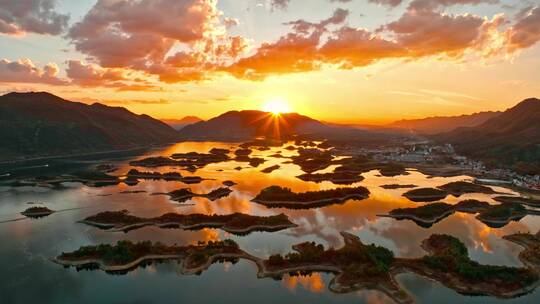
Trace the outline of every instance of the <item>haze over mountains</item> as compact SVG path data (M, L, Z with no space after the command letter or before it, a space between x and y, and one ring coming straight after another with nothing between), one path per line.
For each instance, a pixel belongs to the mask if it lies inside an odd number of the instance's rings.
M196 116L186 116L181 119L162 119L162 121L177 130L181 130L182 129L186 126L192 124L202 121L204 120Z
M162 122L147 115L137 115L121 107L111 107L97 103L91 105L75 102L71 102L51 94L43 92L31 93L10 93L0 97L0 137L2 141L0 148L0 160L28 157L33 157L82 153L135 148L149 145L177 141L177 133L174 129Z
M501 114L501 112L496 112L489 111L485 112L481 112L468 115L454 116L447 116L431 117L419 119L412 119L400 120L387 125L388 127L406 129L425 134L433 134L451 131L460 127L472 127L480 125L488 120Z

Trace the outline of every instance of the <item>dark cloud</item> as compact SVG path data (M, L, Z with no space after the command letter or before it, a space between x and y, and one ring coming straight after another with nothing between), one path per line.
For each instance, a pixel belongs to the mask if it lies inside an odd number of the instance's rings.
M0 0L0 34L15 35L21 35L27 33L31 33L55 35L61 34L66 28L68 23L69 15L60 14L55 11L56 0Z

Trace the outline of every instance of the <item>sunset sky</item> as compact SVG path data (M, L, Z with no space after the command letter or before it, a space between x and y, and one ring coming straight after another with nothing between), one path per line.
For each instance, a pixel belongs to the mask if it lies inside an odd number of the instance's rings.
M145 113L158 118L181 118L187 115L195 115L205 119L233 109L263 109L267 103L285 103L291 110L327 121L367 123L384 123L395 119L471 113L486 110L503 110L528 97L540 97L540 0L511 1L507 0L95 0L0 0L0 92L21 91L48 91L70 100L126 107L137 113Z

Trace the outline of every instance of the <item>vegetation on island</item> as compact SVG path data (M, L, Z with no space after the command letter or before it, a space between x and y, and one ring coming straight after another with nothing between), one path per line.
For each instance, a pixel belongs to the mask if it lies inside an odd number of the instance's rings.
M35 206L28 208L20 213L23 215L27 217L33 218L37 218L47 216L55 212L55 211L52 210L46 207L40 206Z
M403 194L403 196L414 202L430 202L439 200L444 199L448 195L446 191L434 188L419 188L413 189L408 191Z
M504 203L512 203L525 205L533 207L540 207L540 199L528 198L524 197L510 196L497 196L493 198L493 199L499 202Z
M270 173L281 168L280 167L279 165L274 165L272 166L271 166L261 170L262 173Z
M477 193L492 194L496 193L492 188L485 186L468 182L461 181L452 182L438 187L440 189L445 191L453 196L458 197L464 194L471 193Z
M281 214L270 216L256 216L239 213L235 213L227 215L184 214L172 213L164 214L158 217L148 218L137 217L129 214L127 210L121 211L110 211L102 212L84 219L80 222L103 229L112 229L115 231L127 231L140 228L146 226L155 226L167 228L195 229L210 228L219 228L231 233L245 234L256 230L261 231L276 231L296 226L294 225L285 214Z
M527 268L520 268L503 266L487 265L483 265L470 259L468 255L468 250L460 240L448 235L435 234L431 236L423 242L423 247L432 254L423 257L419 262L424 266L433 271L434 275L428 275L429 277L448 278L454 278L464 284L482 284L487 286L495 292L499 292L522 289L535 283L539 278L537 273ZM424 270L423 273L429 273Z
M293 246L294 251L284 255L274 254L265 260L244 252L234 241L200 242L196 245L179 246L175 245L170 246L159 243L120 241L113 245L104 244L93 246L85 246L71 253L62 253L54 261L65 266L88 267L92 269L100 268L110 272L127 271L139 265L145 265L146 260L181 260L182 273L199 273L204 270L212 263L221 259L231 260L248 259L257 265L259 278L267 277L280 278L285 274L309 274L313 272L330 272L336 275L330 284L330 290L341 293L367 289L379 289L399 303L409 303L413 300L394 278L398 273L412 272L439 282L460 293L495 296L504 298L515 297L530 291L536 287L539 279L538 269L532 263L530 268L525 268L491 265L483 265L470 259L467 248L460 240L448 235L438 234L432 235L421 244L428 254L419 258L398 258L388 249L374 244L368 245L362 243L358 237L342 231L344 246L337 249L310 242L301 243ZM538 244L537 236L519 235L508 239L522 244L520 240L524 238L528 243L523 247L532 248ZM537 251L528 253L538 256ZM519 258L528 262L523 255ZM538 260L530 259L531 263Z
M394 189L399 189L414 188L418 187L417 185L409 184L388 184L380 186L381 188L389 190Z
M325 181L329 181L335 184L350 184L362 181L364 178L363 176L356 173L342 172L334 172L330 173L305 173L296 177L304 181L310 181L319 183Z
M154 195L163 195L161 194L169 195L173 201L184 202L191 199L195 197L201 197L206 198L213 201L227 196L234 191L227 187L220 187L209 192L201 194L197 193L193 193L190 188L183 188L179 189L166 193L154 193Z
M351 199L364 199L368 197L370 193L367 188L359 186L358 187L346 188L347 187L326 190L302 192L303 193L295 193L289 188L277 186L271 186L262 190L252 201L272 207L286 207L295 208L310 207L320 205L322 206L338 202L342 202Z
M440 202L433 203L414 208L401 208L392 210L386 215L379 215L386 217L392 217L398 219L410 219L422 227L430 227L435 223L457 211L468 213L478 213L476 218L491 227L501 227L513 220L518 220L528 214L527 209L518 204L511 204L491 205L486 202L475 200L465 200L453 205Z
M509 235L502 237L521 246L525 249L519 253L519 258L523 263L529 267L535 268L538 271L540 271L540 231L535 234L527 233L518 233Z
M135 243L128 240L122 240L113 245L107 244L102 244L94 246L84 246L75 251L67 253L64 252L57 258L57 262L68 261L89 261L89 265L96 261L105 266L125 265L146 257L153 256L157 257L162 256L169 256L181 259L185 259L189 267L197 267L207 263L208 259L218 254L235 253L240 252L238 245L233 240L215 241L210 241L207 243L200 243L197 245L177 246L179 245L168 245L158 242L144 241Z

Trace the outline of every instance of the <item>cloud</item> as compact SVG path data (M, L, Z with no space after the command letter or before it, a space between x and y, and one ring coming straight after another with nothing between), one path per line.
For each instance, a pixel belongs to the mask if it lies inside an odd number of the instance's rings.
M119 91L146 91L157 90L158 88L155 84L151 83L144 79L133 77L128 70L116 68L103 68L97 65L87 63L77 60L71 60L67 61L68 67L65 72L70 79L72 84L84 87L100 87L113 88Z
M36 67L30 59L21 59L17 61L10 61L6 59L2 59L0 62L0 82L13 83L40 83L52 85L64 85L68 83L58 77L59 67L53 63L49 63L42 68Z
M521 49L530 47L537 43L540 39L540 7L533 7L519 14L520 16L519 20L516 23L508 32L509 46L509 51L515 51Z
M435 9L439 7L446 7L456 5L476 5L484 3L491 4L496 4L500 3L500 0L414 0L409 4L409 9L420 10L431 10Z
M0 0L0 34L15 35L22 35L26 33L30 33L54 35L60 35L67 27L69 16L55 12L56 0Z
M399 6L403 1L404 0L368 0L368 2L373 3L380 5L383 5L393 7Z
M343 27L334 33L320 49L320 52L325 63L339 64L341 68L349 68L363 66L370 64L375 61L385 58L393 58L402 57L408 55L407 49L395 42L379 37L364 29L353 28L349 27Z
M441 13L429 10L424 10L418 11L413 9L406 12L397 20L386 25L385 28L395 34L396 42L409 50L411 56L417 57L444 53L451 56L458 56L462 54L464 50L470 47L480 35L480 31L485 20L480 17L468 14L460 15L453 15Z
M85 54L104 68L122 68L158 76L162 82L170 83L192 81L200 81L208 78L207 74L218 66L234 60L248 48L248 41L242 36L228 36L226 29L239 23L237 19L221 18L222 14L216 7L217 0L99 0L83 18L71 28L68 35L77 50Z
M141 69L153 63L160 62L176 42L187 43L193 43L204 39L206 34L214 30L214 25L219 15L214 0L124 0L99 0L85 16L82 21L75 24L70 30L68 35L73 42L77 50L94 58L104 67L129 67Z
M279 9L283 10L287 8L290 1L291 0L270 0L270 5L272 9Z
M120 70L110 69L105 69L92 64L87 64L81 61L75 60L71 60L67 61L68 67L66 70L67 76L71 79L73 84L84 86L95 86L108 85L113 82L121 80L125 80L124 72Z

